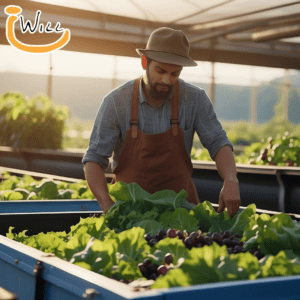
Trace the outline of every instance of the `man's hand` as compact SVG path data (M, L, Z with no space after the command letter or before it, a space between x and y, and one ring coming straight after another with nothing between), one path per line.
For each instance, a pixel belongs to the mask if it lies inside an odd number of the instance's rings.
M229 180L225 180L224 183L223 187L220 194L219 201L219 207L217 212L219 213L223 211L224 211L225 207L227 208L227 211L230 217L234 216L238 212L241 202L239 188L239 181L236 179L231 179Z
M109 210L111 207L112 206L116 203L109 197L108 201L105 201L101 206L103 213L104 214L106 214Z

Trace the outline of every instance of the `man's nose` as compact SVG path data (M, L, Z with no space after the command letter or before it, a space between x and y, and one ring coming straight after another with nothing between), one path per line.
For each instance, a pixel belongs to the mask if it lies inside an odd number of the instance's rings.
M170 75L166 74L164 74L163 79L164 80L162 80L164 84L169 85L171 84Z

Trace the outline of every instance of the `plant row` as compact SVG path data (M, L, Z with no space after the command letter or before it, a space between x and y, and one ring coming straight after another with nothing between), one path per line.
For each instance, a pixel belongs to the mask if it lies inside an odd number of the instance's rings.
M136 287L145 285L152 289L179 286L189 286L198 284L227 281L250 280L275 276L286 276L300 274L300 224L284 213L272 216L265 214L257 215L255 205L251 204L245 210L230 218L227 212L217 213L209 201L204 201L190 210L181 207L187 195L183 189L179 194L167 189L150 195L135 183L129 184L118 182L113 185L108 184L109 192L115 204L105 215L83 219L77 224L71 227L69 232L51 232L30 236L26 236L26 230L17 234L10 228L6 236L47 253L54 253L57 257L92 271Z
M29 175L24 175L21 177L10 175L7 171L3 175L4 180L0 184L0 201L28 200L44 200L67 199L94 199L94 196L88 186L86 180L82 180L76 183L72 183L61 181L49 179L36 180Z
M261 165L282 166L300 166L300 138L296 136L290 136L287 131L283 136L278 135L274 140L271 136L266 140L262 140L261 142L257 142L245 147L242 153L238 155L235 155L235 159L236 163L247 164ZM191 154L191 158L194 160L198 160L211 161L208 151L205 149L197 149L193 148Z

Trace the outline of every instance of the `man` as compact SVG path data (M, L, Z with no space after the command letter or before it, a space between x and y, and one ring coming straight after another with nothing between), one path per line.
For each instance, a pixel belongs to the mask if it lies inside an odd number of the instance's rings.
M194 66L198 65L189 57L189 42L182 31L164 27L156 30L150 35L146 49L135 49L142 57L142 65L146 73L143 77L126 83L113 91L105 97L98 112L91 135L90 144L83 158L85 175L89 186L105 214L115 202L109 197L104 171L108 167L109 159L113 152L113 169L114 177L112 183L119 181L128 183L135 182L151 194L159 190L168 189L178 192L182 189L186 190L188 195L187 200L195 205L199 203L198 195L191 176L193 169L190 157L194 133L196 131L202 143L208 150L211 156L215 160L218 171L224 182L220 195L218 212L223 211L226 207L230 217L237 213L240 205L239 185L233 151L233 147L216 116L211 102L203 90L185 82L179 78L183 66Z

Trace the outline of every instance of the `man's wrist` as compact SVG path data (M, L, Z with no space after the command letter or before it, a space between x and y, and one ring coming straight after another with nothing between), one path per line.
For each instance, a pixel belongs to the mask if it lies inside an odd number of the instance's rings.
M236 174L230 174L226 176L224 180L224 182L230 182L228 181L235 182L239 182L239 181Z

